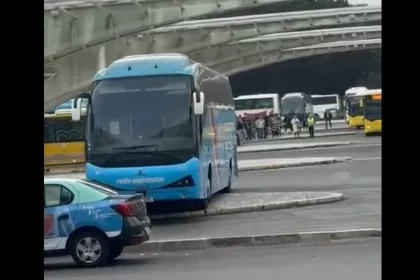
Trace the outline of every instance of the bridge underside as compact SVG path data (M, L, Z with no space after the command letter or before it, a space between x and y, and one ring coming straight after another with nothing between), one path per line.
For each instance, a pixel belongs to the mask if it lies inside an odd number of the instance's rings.
M382 47L381 39L374 39L370 40L350 41L344 42L328 43L305 47L295 48L282 51L273 50L261 53L257 52L253 54L231 58L212 68L228 75L233 75L259 68L272 64L294 59L318 55L344 52L357 51L371 49L378 49Z
M156 0L151 1L129 0L112 0L90 1L64 1L44 3L44 54L46 61L51 61L63 56L70 55L83 49L98 45L143 31L187 20L205 18L222 14L226 12L248 9L274 3L291 2L297 0L184 0L180 1Z
M195 21L186 22L125 38L111 41L101 46L92 47L69 56L45 64L45 68L52 69L56 73L46 81L44 93L44 110L47 110L73 97L82 89L88 87L95 72L100 68L121 57L132 54L169 51L187 53L195 60L209 65L211 61L218 63L233 55L244 55L254 49L265 51L275 48L279 50L325 42L331 42L339 40L347 40L352 37L358 39L377 38L380 31L376 30L354 31L356 32L344 31L340 33L315 33L304 35L293 35L291 31L313 28L322 28L352 24L377 22L381 20L381 9L363 8L347 8L333 11L329 10L303 12L304 16L296 16L296 13L285 13L282 17L270 15L256 16L241 22L237 20L231 25L226 26L226 19ZM278 35L278 45L261 41L251 43L240 40L279 32L286 32L283 37ZM216 56L219 60L213 60ZM208 48L209 45L214 47Z

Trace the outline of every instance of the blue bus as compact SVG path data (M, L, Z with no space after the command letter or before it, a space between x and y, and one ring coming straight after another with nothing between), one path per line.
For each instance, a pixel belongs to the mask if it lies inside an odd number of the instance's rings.
M212 195L218 192L229 192L238 175L236 129L233 95L228 77L190 60L187 56L180 54L152 54L125 57L112 63L109 67L98 72L93 79L92 93L84 92L74 97L72 109L72 120L80 119L83 100L88 99L86 114L86 135L85 139L86 171L87 179L104 184L122 193L143 193L148 202L169 201L182 201L193 203L194 208L206 209Z

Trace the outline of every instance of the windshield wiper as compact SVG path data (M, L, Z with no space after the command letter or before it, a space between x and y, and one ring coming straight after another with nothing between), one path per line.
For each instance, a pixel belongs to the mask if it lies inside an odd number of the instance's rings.
M118 158L123 155L132 154L139 154L150 155L159 157L163 157L168 158L173 160L182 161L183 159L179 157L171 155L166 154L162 154L162 152L156 151L136 151L126 150L128 151L123 151L115 154L110 157L103 162L102 165L105 167L110 163Z
M131 146L119 147L113 148L113 150L134 150L144 148L156 147L158 146L154 144L152 145L135 145Z
M155 156L168 158L170 159L182 161L182 158L175 156L167 154L157 151L140 151L137 153L141 154L145 154Z
M116 147L112 149L115 150L120 150L123 152L116 153L111 156L102 163L103 167L107 165L119 157L123 155L130 154L134 154L141 153L140 151L134 152L133 150L144 148L155 147L157 147L157 145L153 144L155 145L137 145L121 147Z

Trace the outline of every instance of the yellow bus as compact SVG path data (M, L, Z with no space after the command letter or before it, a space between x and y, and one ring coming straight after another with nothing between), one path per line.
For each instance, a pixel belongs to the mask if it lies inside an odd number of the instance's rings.
M355 128L359 129L364 127L364 117L363 100L368 89L365 87L358 87L356 88L352 88L346 91L345 96L346 121L351 128Z
M366 136L382 132L382 99L381 88L376 90L369 90L366 94L364 101L364 131Z
M62 112L56 112L53 114L44 114L44 171L54 167L61 167L69 165L81 164L85 163L85 147L84 143L85 117L83 116L80 121L72 121L70 111L60 110Z

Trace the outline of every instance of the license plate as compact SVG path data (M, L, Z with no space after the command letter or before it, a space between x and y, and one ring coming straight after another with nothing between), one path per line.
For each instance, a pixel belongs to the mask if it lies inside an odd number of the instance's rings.
M151 232L151 231L150 227L146 227L145 230L146 234L150 236Z

